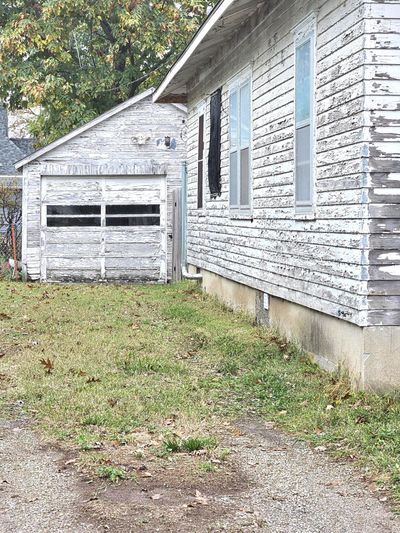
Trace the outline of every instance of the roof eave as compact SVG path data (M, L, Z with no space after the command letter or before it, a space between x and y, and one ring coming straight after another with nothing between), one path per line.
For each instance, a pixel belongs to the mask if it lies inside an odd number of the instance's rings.
M176 76L194 53L205 37L217 23L227 10L236 0L222 0L215 7L194 36L184 51L173 66L163 81L153 95L153 101L161 103L186 103L187 97L186 84L182 84L178 92L172 93L169 87Z

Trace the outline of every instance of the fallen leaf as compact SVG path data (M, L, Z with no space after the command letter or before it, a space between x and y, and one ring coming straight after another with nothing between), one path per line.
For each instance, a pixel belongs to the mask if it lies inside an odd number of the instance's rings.
M101 382L101 379L94 377L89 377L86 382L86 383L90 384L91 383L96 383Z
M117 405L118 401L119 400L113 399L108 399L107 402L111 407L115 407L113 406Z
M45 371L47 374L51 374L54 369L54 361L51 361L50 358L47 358L47 360L43 358L40 361L40 362L44 367Z
M196 490L195 495L195 499L198 504L203 505L208 505L209 501L207 497L206 497L198 490Z
M334 406L332 404L328 404L330 405L327 405L326 410L328 411L334 409Z
M0 320L11 320L11 316L8 315L4 313L0 313Z
M160 500L162 496L160 495L162 494L155 494L151 496L151 499L154 500Z

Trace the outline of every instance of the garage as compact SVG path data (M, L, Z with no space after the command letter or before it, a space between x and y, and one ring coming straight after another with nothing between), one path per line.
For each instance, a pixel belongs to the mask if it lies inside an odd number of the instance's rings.
M110 281L114 280L127 281L166 281L166 205L165 196L161 194L163 177L123 177L81 178L43 177L42 182L42 207L41 240L42 255L41 268L41 278L50 281Z
M183 107L172 104L154 104L151 97L153 89L124 103L19 162L17 168L23 168L23 213L22 260L25 265L29 279L51 282L167 282L172 276L172 237L173 192L181 185L182 164L185 159L185 130L186 112Z

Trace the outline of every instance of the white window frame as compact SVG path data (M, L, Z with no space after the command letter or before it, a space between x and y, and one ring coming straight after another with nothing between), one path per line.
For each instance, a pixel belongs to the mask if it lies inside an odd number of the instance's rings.
M253 166L252 162L253 144L253 105L252 90L253 86L252 73L250 66L248 66L237 75L231 79L228 85L228 100L227 104L228 124L229 146L229 176L228 199L231 216L241 216L252 217L253 189ZM235 148L238 154L237 161L237 177L238 197L240 202L240 185L241 181L240 168L240 151L244 148L240 141L240 89L249 83L250 95L250 113L249 150L249 205L243 205L240 204L236 205L231 204L231 178L231 153L235 151L232 147L230 135L231 128L230 119L230 104L231 94L236 91L238 100L237 108L238 110L237 116L238 124L238 146Z
M315 108L316 70L316 19L315 14L311 14L293 29L294 41L294 150L293 155L294 171L294 202L296 215L315 216L315 193L316 163L316 115ZM296 118L296 73L297 69L296 58L296 52L298 48L310 40L310 119L297 123ZM310 126L310 201L297 201L297 196L296 155L297 151L296 140L296 130L308 125Z

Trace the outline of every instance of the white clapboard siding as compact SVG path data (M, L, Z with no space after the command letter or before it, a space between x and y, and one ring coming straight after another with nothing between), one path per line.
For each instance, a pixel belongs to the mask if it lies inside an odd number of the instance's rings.
M101 265L95 266L88 260L84 269L82 261L78 264L83 280L165 280L172 277L172 240L168 236L172 231L172 191L181 185L182 162L186 159L186 112L182 106L153 104L150 94L144 98L99 122L46 152L24 166L23 235L23 257L30 278L66 281L79 281L80 275L70 261L75 256L84 260L101 256ZM104 238L104 228L48 228L41 231L41 206L47 204L116 204L141 203L141 197L147 204L161 204L165 206L162 210L160 227L131 227L127 228L109 227ZM160 259L155 267L146 260L151 256L162 258L160 271ZM165 148L164 137L170 137L173 142L172 149ZM134 140L141 136L146 139L145 144L139 144ZM63 261L57 266L54 261L58 256ZM116 266L119 260L121 269Z
M400 324L400 260L398 235L400 223L400 114L399 107L400 93L400 2L372 2L366 4L366 57L365 61L368 77L366 88L365 104L368 112L368 133L370 138L368 168L369 190L369 230L370 234L369 265L369 297L368 301L370 312L369 322L373 324Z
M274 295L362 325L375 324L400 324L398 293L400 284L393 285L393 298L384 302L382 295L391 294L387 279L400 279L400 266L392 254L384 260L381 253L373 254L373 248L382 251L382 240L373 237L400 231L400 203L380 190L389 187L400 190L399 141L400 62L399 57L399 2L366 2L362 0L299 0L296 5L286 0L261 3L260 8L213 56L209 63L189 83L188 150L188 259L191 264ZM294 123L294 50L292 29L313 11L317 19L316 109L316 205L315 220L295 218L293 177ZM240 219L231 216L229 209L229 81L248 66L252 70L253 142L252 162L253 190L252 218ZM197 210L197 108L217 87L222 87L221 197L211 199L206 186L204 209ZM400 239L387 238L387 249L390 253L400 243ZM209 137L209 112L206 112L206 141Z

